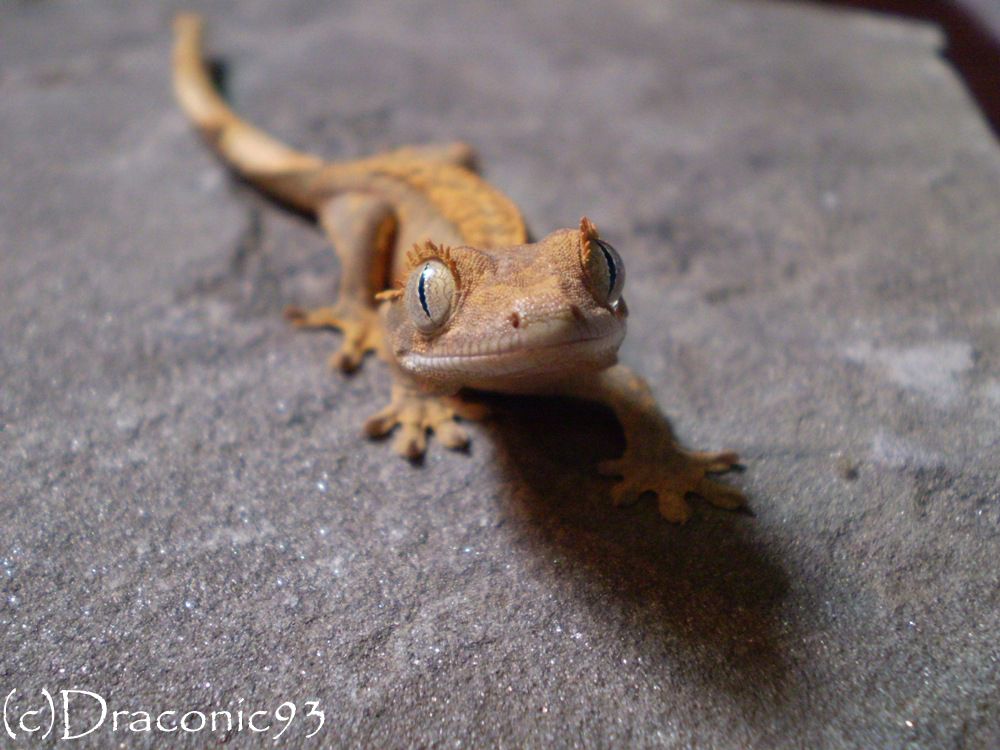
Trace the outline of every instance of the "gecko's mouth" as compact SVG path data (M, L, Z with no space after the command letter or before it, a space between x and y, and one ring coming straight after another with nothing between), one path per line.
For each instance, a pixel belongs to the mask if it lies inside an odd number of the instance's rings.
M460 379L464 385L475 388L477 383L502 379L532 378L544 375L568 375L576 372L603 368L615 364L617 351L624 339L625 327L622 321L610 318L582 328L561 325L539 326L536 331L510 334L500 337L469 338L457 352L453 348L447 355L410 353L400 356L400 364L410 373L432 379Z

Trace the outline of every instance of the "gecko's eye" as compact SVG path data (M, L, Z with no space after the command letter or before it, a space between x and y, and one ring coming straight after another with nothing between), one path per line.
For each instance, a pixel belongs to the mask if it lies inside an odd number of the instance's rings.
M625 267L616 250L609 244L597 238L590 239L591 250L588 254L587 263L587 269L595 296L598 302L613 308L617 306L621 296L625 280Z
M447 265L439 260L432 259L423 262L412 272L408 280L405 294L407 311L413 324L422 332L429 333L441 327L448 320L454 300L456 285L455 278Z

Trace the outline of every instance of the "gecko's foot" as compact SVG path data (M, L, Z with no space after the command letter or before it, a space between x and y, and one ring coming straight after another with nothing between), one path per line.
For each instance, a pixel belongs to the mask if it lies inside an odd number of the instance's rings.
M399 426L392 448L399 454L411 460L418 460L425 453L427 431L433 432L445 447L454 450L462 450L468 446L469 438L464 429L456 422L456 418L471 419L483 419L488 413L486 407L452 398L430 395L407 389L394 389L390 404L366 421L364 428L365 433L372 438L383 437Z
M357 369L366 353L377 350L381 341L381 330L376 311L372 308L356 302L338 302L335 306L319 308L307 311L294 306L286 307L285 316L296 328L325 328L338 329L344 334L340 349L328 359L332 367L348 372Z
M621 458L602 462L598 467L601 474L623 478L612 489L612 499L615 505L633 504L645 491L656 494L661 515L670 522L684 523L690 515L690 508L686 499L689 494L700 496L717 507L733 510L744 506L747 500L739 491L709 478L708 474L724 472L737 468L738 456L733 452L713 453L687 452L672 444L654 452L627 450Z

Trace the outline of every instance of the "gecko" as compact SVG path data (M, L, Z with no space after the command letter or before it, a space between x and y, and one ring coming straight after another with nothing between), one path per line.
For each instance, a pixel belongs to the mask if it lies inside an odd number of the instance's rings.
M616 359L626 331L625 267L619 254L586 217L577 228L557 230L532 243L520 213L511 200L477 173L474 149L462 142L407 146L352 161L330 162L288 146L247 122L232 110L214 85L202 48L203 19L185 12L174 18L173 85L177 102L207 143L236 174L275 200L314 217L334 249L341 267L338 297L332 305L306 311L291 305L285 315L297 329L339 329L343 338L330 364L346 372L354 371L370 351L385 362L393 375L389 403L365 422L364 431L372 439L394 433L393 451L415 461L425 454L429 433L450 449L465 449L470 439L459 421L481 419L487 410L468 395L478 392L561 395L609 406L625 432L624 455L598 464L599 474L619 478L610 491L614 505L630 504L645 494L655 494L662 517L680 523L690 518L689 496L698 496L723 509L743 508L744 495L710 476L739 467L734 452L694 452L683 449L644 380Z

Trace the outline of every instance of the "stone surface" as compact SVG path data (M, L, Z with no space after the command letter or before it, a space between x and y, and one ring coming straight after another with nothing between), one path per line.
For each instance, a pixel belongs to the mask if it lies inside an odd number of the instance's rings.
M632 324L622 357L646 376L689 445L740 450L749 468L732 481L751 496L752 516L703 508L685 528L662 523L651 502L614 510L592 464L622 448L609 418L569 403L515 402L495 422L476 427L470 456L434 449L417 468L358 436L359 422L383 401L388 377L374 361L349 380L324 369L335 336L291 333L279 316L284 304L326 300L337 266L315 229L232 182L191 132L168 93L170 3L8 3L0 6L0 689L22 708L41 703L41 690L90 689L118 710L270 709L295 700L301 713L282 739L283 746L1000 747L1000 486L1000 151L958 79L938 56L939 34L921 25L811 7L726 2L393 4L389 2L212 2L210 47L226 60L231 98L255 121L297 145L339 158L402 142L465 138L478 145L487 176L519 203L536 232L574 225L585 211L626 257ZM206 735L111 732L110 720L76 746L206 746ZM301 715L306 699L319 700L327 722L315 737ZM236 747L266 742L247 730L231 733Z

